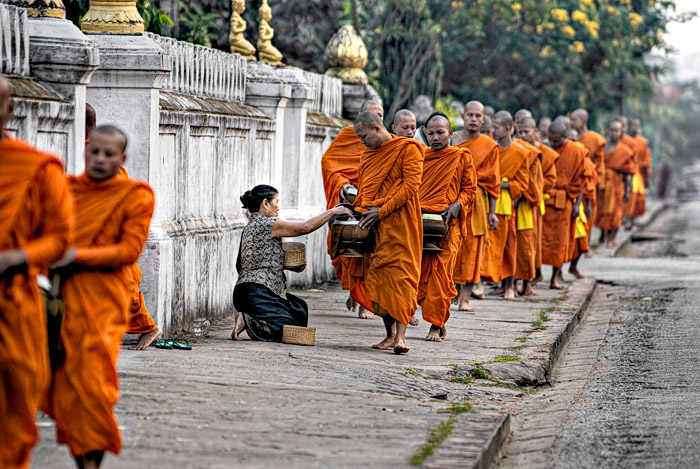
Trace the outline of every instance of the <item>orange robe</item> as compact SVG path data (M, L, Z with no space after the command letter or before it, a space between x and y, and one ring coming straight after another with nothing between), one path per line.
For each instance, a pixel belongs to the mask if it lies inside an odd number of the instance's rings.
M599 182L595 164L589 158L585 158L584 163L584 191L582 201L584 208L587 200L592 209L595 206L597 186ZM590 250L590 245L589 240L593 225L592 215L591 217L586 217L586 221L585 225L586 233L586 237L576 237L572 246L574 250L571 256L572 259L576 258Z
M127 331L130 297L131 266L136 262L145 244L154 207L153 193L147 184L118 176L97 183L84 175L67 177L74 201L74 223L76 228L72 244L77 250L73 263L64 269L62 292L66 303L65 317L62 334L66 355L65 362L53 373L51 390L46 410L56 421L58 443L67 443L73 456L82 455L92 451L110 451L118 455L121 448L121 439L113 411L119 395L116 364L123 334Z
M450 221L448 233L438 245L444 250L439 253L425 253L422 260L418 294L418 302L421 307L424 320L438 327L443 327L449 318L450 305L457 292L454 286L453 273L458 251L467 232L467 220L476 192L476 174L471 153L468 149L454 146L450 146L440 151L435 151L431 148L426 149L423 167L423 173L419 193L420 204L422 212L436 214L440 214L450 205L455 202L461 202L462 209L458 217Z
M467 232L457 256L453 277L456 284L479 283L481 276L481 269L485 247L488 241L488 214L489 196L496 199L500 192L500 172L498 146L496 142L486 135L482 135L478 137L461 143L457 146L469 149L472 155L477 176L477 189L475 199L466 220Z
M138 264L134 263L133 265L128 267L130 280L129 287L129 296L130 300L129 311L129 323L127 331L128 334L143 334L152 332L156 330L157 326L150 316L146 307L144 298L140 289L140 285L142 277L142 272ZM128 174L123 166L119 171L120 176L128 178Z
M523 192L523 199L520 204L529 204L529 212L532 213L532 228L517 229L517 248L515 278L517 280L529 280L535 277L535 264L537 249L537 233L536 216L535 214L539 212L541 199L543 194L542 190L544 183L541 161L541 150L534 146L523 140L515 140L529 151L528 164L529 180L527 190ZM525 206L519 207L517 212L523 214L522 210ZM518 222L517 217L518 216L516 212L516 223Z
M501 180L506 178L510 184L511 210L511 216L497 214L499 222L497 229L488 232L489 244L484 253L481 275L488 281L498 282L502 279L515 274L517 246L516 219L512 201L520 197L527 188L529 183L528 161L529 151L515 142L506 148L499 148L499 163Z
M541 161L543 176L543 189L542 187L543 196L553 189L556 182L556 161L559 157L558 153L548 146L542 144L538 147L541 151ZM536 236L536 248L535 265L536 269L540 269L542 265L542 244L543 222L543 215L540 209L535 212ZM544 201L542 201L540 207L543 206Z
M619 228L622 224L624 216L624 205L623 207L625 185L621 174L633 175L636 169L634 158L634 151L626 145L619 143L617 147L613 150L605 153L606 169L605 184L599 202L599 212L596 223L602 230L611 231Z
M378 206L380 219L375 229L375 248L370 257L367 273L364 278L367 298L371 301L375 314L382 315L388 314L406 326L417 309L417 296L421 265L423 228L418 193L421 180L424 152L424 146L415 140L402 137L394 137L389 141L385 142L377 149L366 149L363 153L358 172L358 195L354 205L360 212Z
M322 157L321 164L325 195L328 209L335 207L340 202L340 191L345 184L350 184L357 187L358 183L358 170L362 153L366 148L354 132L353 126L347 126L340 131ZM363 273L363 264L362 259L339 257L331 261L336 273L336 277L341 281L342 288L351 292L351 296L366 308L372 311L371 305L366 298L361 280ZM327 239L328 252L330 253L330 232Z
M554 187L548 193L550 198L546 202L546 209L543 219L542 254L542 263L560 268L571 259L575 232L575 219L571 218L573 203L581 193L585 182L584 175L586 151L575 143L567 140L565 144L555 149L560 155L556 162L557 180Z
M641 135L635 136L637 152L634 154L638 169L638 173L641 178L641 188L636 194L635 205L631 209L631 216L634 217L644 215L646 202L645 191L649 177L649 170L651 162L651 153L648 144L648 140Z
M626 145L633 150L634 154L635 168L632 177L633 179L638 172L638 163L643 155L638 147L638 143L636 139L627 134L623 134L620 140L620 142ZM629 197L627 201L623 202L623 210L624 216L633 216L632 214L636 205L637 195L631 188L628 195Z
M588 157L594 166L598 181L599 180L597 188L591 204L592 213L589 222L594 223L597 216L598 198L598 194L599 188L604 184L605 170L605 166L604 149L606 141L604 137L597 133L589 130L584 135L580 136L578 141L584 145L588 151Z
M22 140L6 137L0 141L0 252L22 249L26 257L26 265L11 268L0 274L0 468L28 468L30 452L39 437L35 424L35 414L48 385L50 372L48 361L46 322L44 300L37 286L36 276L62 257L68 245L70 234L70 197L63 174L63 167L58 158L35 149Z

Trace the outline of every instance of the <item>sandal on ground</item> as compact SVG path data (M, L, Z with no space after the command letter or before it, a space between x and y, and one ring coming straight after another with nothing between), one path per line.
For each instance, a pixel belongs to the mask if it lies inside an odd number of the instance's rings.
M171 340L173 349L184 350L192 350L192 348L188 340L180 338L172 338Z
M155 347L161 349L172 349L175 342L171 339L165 339L159 338L154 344Z

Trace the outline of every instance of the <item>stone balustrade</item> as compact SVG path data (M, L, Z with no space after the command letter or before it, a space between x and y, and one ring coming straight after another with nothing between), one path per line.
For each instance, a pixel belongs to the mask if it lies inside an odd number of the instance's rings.
M342 82L340 79L318 74L312 72L304 71L303 75L305 79L316 92L315 98L310 105L309 112L317 114L323 114L338 117L342 116L343 104L343 93Z
M246 60L237 54L232 54L158 35L151 33L147 35L172 59L172 70L162 89L226 101L237 102L245 102L246 72Z
M8 75L23 76L29 76L30 72L29 61L29 32L27 14L26 9L0 3L0 73Z

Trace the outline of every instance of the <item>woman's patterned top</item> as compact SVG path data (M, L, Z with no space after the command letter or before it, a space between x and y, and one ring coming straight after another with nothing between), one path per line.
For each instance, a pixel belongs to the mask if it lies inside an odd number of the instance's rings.
M283 271L284 253L282 247L282 239L278 237L274 238L271 235L273 225L278 218L267 217L257 212L252 214L250 221L243 231L240 246L238 269L239 273L237 284L248 283L254 283L262 285L268 288L277 295L286 299L286 277Z

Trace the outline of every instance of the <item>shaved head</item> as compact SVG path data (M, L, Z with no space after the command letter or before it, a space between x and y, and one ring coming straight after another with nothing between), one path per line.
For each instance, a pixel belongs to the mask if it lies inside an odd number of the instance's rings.
M530 117L526 117L521 119L517 125L517 134L519 138L535 146L537 137L536 130L536 123L534 119Z
M362 144L371 149L377 149L384 142L392 139L392 137L383 125L382 118L375 112L367 110L359 113L354 123L354 132L360 140Z
M381 117L377 113L370 111L361 111L358 115L354 122L354 126L372 127L376 125L382 126L383 125Z
M517 123L524 118L528 117L532 117L532 115L530 111L526 109L520 109L515 113L514 118L515 122Z
M10 121L13 115L14 107L11 97L11 89L10 82L4 76L0 75L0 140L4 139L4 131L8 122Z
M409 118L416 119L415 114L411 111L407 109L402 109L398 111L397 111L395 115L393 120L394 124L398 125L404 117Z
M483 111L485 115L493 119L493 118L495 114L495 109L491 106L485 106Z
M561 116L557 116L554 120L553 123L560 123L564 125L567 128L571 127L571 121L568 117L564 115L559 115Z
M527 117L522 119L519 123L520 126L530 127L534 128L536 127L536 123L533 117Z
M513 118L509 112L504 110L496 112L493 118L493 121L498 122L503 125L508 127L512 127L513 123Z
M479 101L473 100L474 101L470 101L465 104L465 112L471 109L481 111L479 112L484 113L485 108L483 104Z
M398 136L412 138L416 135L417 123L414 113L407 109L403 109L398 111L397 111L394 117L394 122L391 127L394 134Z
M91 138L96 135L105 135L113 137L117 137L120 143L122 153L125 152L128 142L127 136L122 130L115 126L111 125L104 125L97 127L93 130L89 134Z
M558 121L555 119L549 127L548 132L548 138L550 145L554 148L558 148L566 144L567 137L566 139L567 126L560 120Z
M583 134L587 132L587 126L589 118L588 113L585 109L580 108L573 111L571 115L571 125L579 134Z
M366 111L370 111L374 112L379 115L382 120L384 116L384 111L383 106L381 102L375 99L369 99L364 101L360 109L360 113Z
M446 125L449 129L451 126L449 119L444 113L440 112L433 112L427 119L425 125L427 129L429 123L431 123L431 121L436 120L442 124L440 125Z
M581 108L579 108L575 110L571 113L572 120L574 117L582 119L586 124L588 121L589 117L588 113L585 109Z
M425 126L427 139L430 146L434 151L439 151L449 146L449 140L453 134L449 120L445 114L437 112L430 115L427 120Z

